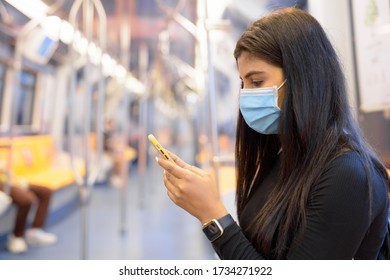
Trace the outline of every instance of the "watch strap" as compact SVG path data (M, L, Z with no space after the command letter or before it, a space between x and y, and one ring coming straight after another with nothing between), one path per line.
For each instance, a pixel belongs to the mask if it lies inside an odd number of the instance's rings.
M231 215L229 214L226 215L221 218L217 219L218 222L222 228L222 229L226 229L227 227L235 222Z

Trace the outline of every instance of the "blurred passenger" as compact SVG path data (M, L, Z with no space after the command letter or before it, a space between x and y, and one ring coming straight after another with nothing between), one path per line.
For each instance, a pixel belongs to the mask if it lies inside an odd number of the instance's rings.
M28 245L35 246L46 246L54 244L57 240L56 235L45 232L42 228L46 222L52 191L45 187L30 185L23 180L18 180L18 182L13 182L10 188L10 196L14 205L17 207L17 212L14 227L12 233L9 235L7 243L7 249L12 253L19 254L28 251ZM27 220L31 207L36 203L36 210L31 228L26 229ZM4 190L3 182L0 182L0 191Z
M175 164L161 158L156 158L164 171L164 183L173 202L197 218L203 225L203 230L221 259L378 259L389 258L388 195L389 177L383 164L365 142L352 116L348 103L344 76L335 51L320 24L308 13L293 7L276 11L254 22L243 34L237 43L234 53L242 83L240 94L240 110L238 115L236 145L237 182L236 199L239 225L229 215L219 196L214 180L210 174L186 163L172 153Z

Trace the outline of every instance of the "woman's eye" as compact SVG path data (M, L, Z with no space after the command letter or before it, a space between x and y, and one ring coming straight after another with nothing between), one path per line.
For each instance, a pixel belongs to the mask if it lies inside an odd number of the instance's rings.
M261 87L262 83L262 81L258 80L253 80L252 82L252 86L253 88L257 88Z

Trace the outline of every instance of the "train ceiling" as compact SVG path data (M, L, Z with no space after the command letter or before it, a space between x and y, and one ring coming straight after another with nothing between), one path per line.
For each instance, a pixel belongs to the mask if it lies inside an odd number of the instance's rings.
M162 30L166 29L171 20L170 16L176 11L194 23L196 12L196 1L192 0L100 0L103 6L107 16L107 50L113 57L119 57L121 40L126 37L134 44L145 41L157 41L159 35ZM17 10L5 0L0 0L0 30L3 36L16 37L20 29L31 19ZM42 0L49 8L49 15L56 15L67 21L72 5L77 1L73 0ZM178 32L171 32L179 39L184 34L183 30L178 30ZM95 12L95 33L97 37L98 19ZM58 49L63 52L66 52L66 45ZM130 34L123 34L124 30ZM127 24L126 30L122 27Z
M121 47L124 43L131 47L146 43L149 47L157 44L162 31L169 29L170 37L171 41L177 40L176 48L182 49L189 45L182 45L182 42L187 42L192 39L182 26L173 20L173 13L179 13L181 17L196 25L196 18L197 0L100 0L106 13L108 26L107 31L107 52L114 57L120 57ZM228 3L228 9L229 17L235 19L234 24L239 24L246 25L248 21L256 17L267 8L294 4L300 6L305 6L307 1L302 0L218 0L219 5ZM15 38L19 31L30 19L24 14L20 12L7 2L10 0L0 0L0 35L2 40L4 36L9 36L12 46L12 38ZM67 20L72 6L77 1L73 0L42 0L49 8L49 15L57 15L62 19ZM67 46L61 45L56 53L57 56L65 55L67 50ZM14 0L20 2L25 7L34 2L29 0ZM95 17L95 35L97 36L98 24L96 14ZM123 42L125 37L129 42ZM194 54L187 53L187 57ZM210 1L216 4L216 0ZM127 29L122 28L125 24Z

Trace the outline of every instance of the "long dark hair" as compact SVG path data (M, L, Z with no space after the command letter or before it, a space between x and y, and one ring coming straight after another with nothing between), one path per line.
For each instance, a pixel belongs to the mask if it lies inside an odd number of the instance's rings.
M266 203L251 225L252 241L258 249L271 258L284 258L291 244L291 235L300 231L305 223L305 210L311 188L319 177L325 165L333 158L347 150L353 150L360 154L369 180L375 169L381 173L388 183L389 179L385 168L365 142L352 116L348 103L344 77L337 55L320 24L309 14L301 10L293 8L286 8L274 12L254 22L243 34L237 43L234 53L236 59L245 51L276 66L281 67L287 81L285 85L285 95L282 106L278 135L262 135L251 129L244 121L240 112L238 116L235 154L237 166L237 189L236 194L237 210L239 218L251 194L262 181L277 159L280 149L280 171L278 180ZM371 186L369 182L369 198L371 202Z

